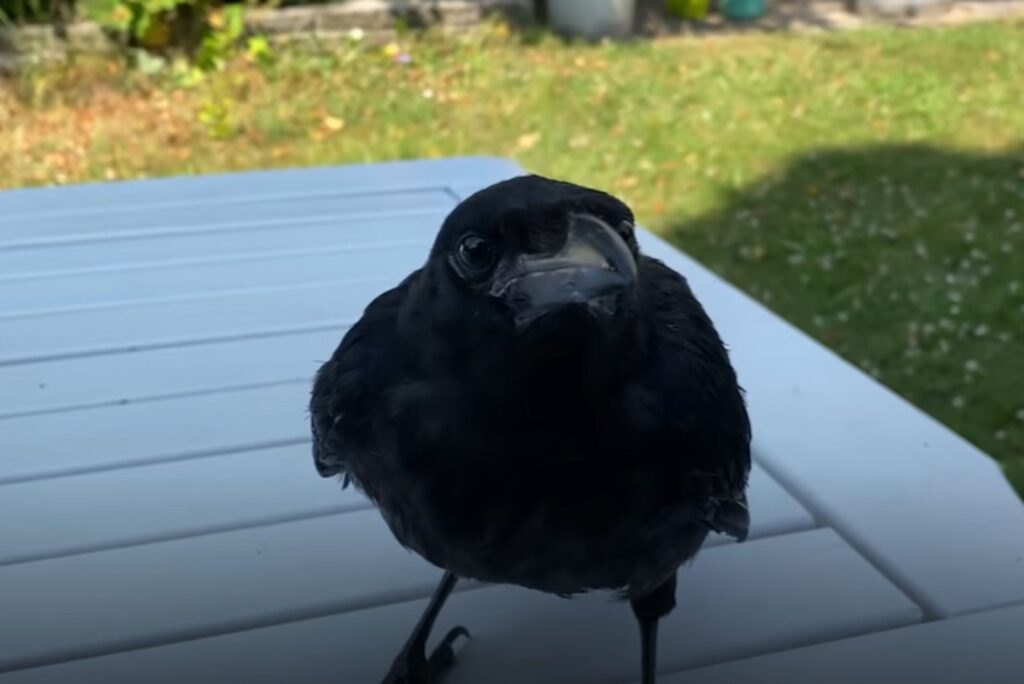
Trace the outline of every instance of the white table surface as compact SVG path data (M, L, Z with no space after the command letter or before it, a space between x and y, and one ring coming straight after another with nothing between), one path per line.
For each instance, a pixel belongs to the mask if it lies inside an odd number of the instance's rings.
M472 190L523 172L504 159L468 158L115 183L0 192L0 684L67 682L289 682L376 683L410 630L440 572L400 547L361 496L315 474L309 451L306 404L311 376L370 298L419 265L444 215ZM679 607L663 626L659 662L665 684L741 682L1021 681L1024 659L1024 506L988 457L655 236L643 231L642 247L686 275L728 343L751 406L756 463L751 485L752 539L740 545L715 537L680 578ZM463 584L443 611L437 629L463 622L473 632L447 682L627 683L638 676L639 646L631 611L601 595L568 601L516 588Z

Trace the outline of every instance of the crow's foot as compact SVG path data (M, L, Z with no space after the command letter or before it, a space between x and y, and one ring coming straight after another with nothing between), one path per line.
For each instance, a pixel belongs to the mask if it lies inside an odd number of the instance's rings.
M381 684L438 684L445 672L454 664L455 658L453 647L455 641L460 637L469 637L469 633L464 627L458 626L449 631L428 658L425 652L425 644L412 644L398 655Z

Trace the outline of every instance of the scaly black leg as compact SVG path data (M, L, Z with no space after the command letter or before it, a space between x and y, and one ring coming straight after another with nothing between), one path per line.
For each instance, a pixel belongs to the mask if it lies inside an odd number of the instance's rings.
M656 684L657 656L657 639L658 623L660 619L670 613L675 607L676 577L674 573L671 578L647 595L631 600L631 605L640 627L642 652L641 667L641 684Z
M456 627L449 631L428 658L426 654L426 644L436 619L457 581L457 577L452 572L446 572L434 593L427 607L406 643L394 661L382 684L434 684L439 681L440 677L454 662L453 642L459 637L468 637L469 633L463 626Z

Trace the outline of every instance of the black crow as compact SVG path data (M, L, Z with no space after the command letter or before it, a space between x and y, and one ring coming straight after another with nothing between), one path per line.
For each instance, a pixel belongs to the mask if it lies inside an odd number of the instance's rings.
M315 377L310 404L314 462L320 474L351 481L375 503L397 540L446 572L426 611L384 680L390 684L433 683L453 661L452 642L467 631L453 628L428 658L425 647L431 627L458 577L521 586L565 596L595 590L614 590L629 600L640 626L643 683L655 682L657 621L674 609L677 568L695 556L711 529L743 540L750 524L745 494L750 465L750 425L741 388L719 335L682 276L638 249L632 211L618 199L599 191L537 176L522 176L493 185L466 199L447 216L424 265L371 303Z

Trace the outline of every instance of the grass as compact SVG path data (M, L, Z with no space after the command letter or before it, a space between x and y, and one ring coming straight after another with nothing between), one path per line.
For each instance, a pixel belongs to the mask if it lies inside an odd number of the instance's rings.
M525 42L497 27L465 38L409 40L385 50L355 44L331 53L282 52L267 66L240 60L224 72L190 86L169 72L146 77L112 62L82 62L65 69L36 71L0 85L0 183L17 186L189 173L483 153L514 157L531 170L609 189L631 203L641 220L996 457L1024 492L1024 24L1019 22L920 30L877 29L857 33L795 36L757 34L619 45L569 45L544 37Z

